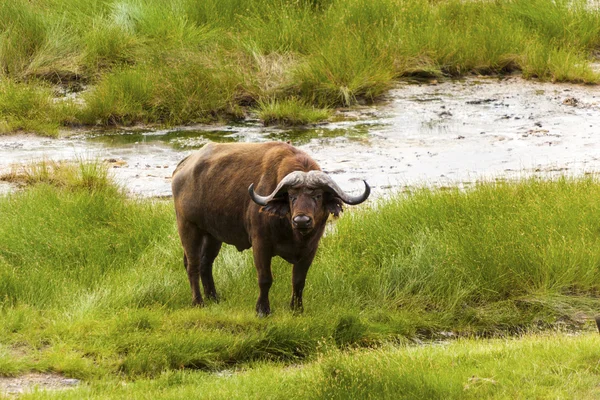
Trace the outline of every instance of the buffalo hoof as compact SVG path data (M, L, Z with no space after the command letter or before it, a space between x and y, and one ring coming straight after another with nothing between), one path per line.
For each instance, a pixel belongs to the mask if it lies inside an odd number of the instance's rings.
M293 301L292 302L290 306L290 307L292 311L293 315L299 315L303 313L304 311L303 305L301 304L297 304L297 302Z
M270 306L268 305L257 304L256 309L257 316L263 318L261 317L266 317L270 315L271 313Z
M221 299L220 300L220 295L219 297L216 293L214 294L208 295L206 296L209 301L215 303L219 303Z
M192 305L194 307L204 307L205 305L203 300L197 301L199 300L193 300Z

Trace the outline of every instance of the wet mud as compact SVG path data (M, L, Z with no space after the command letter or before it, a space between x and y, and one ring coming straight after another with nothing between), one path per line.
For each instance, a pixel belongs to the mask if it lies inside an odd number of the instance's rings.
M30 373L16 377L0 377L0 396L15 397L28 393L44 391L55 391L72 389L77 387L81 383L78 379L66 378L58 374L44 373Z
M109 163L115 179L133 194L144 196L170 196L170 179L172 171L181 159L210 141L225 142L257 142L273 140L288 141L306 150L346 191L362 191L361 179L366 179L374 188L374 194L380 195L409 186L440 185L467 185L478 180L509 179L533 175L550 176L592 173L600 170L600 88L593 86L531 82L512 76L506 79L485 78L419 84L401 83L388 94L386 101L376 106L338 112L348 120L299 129L265 128L255 120L241 125L219 126L195 126L166 130L151 130L93 131L58 139L21 135L0 137L0 175L10 170L12 165L40 160L98 159ZM9 189L3 184L0 193Z

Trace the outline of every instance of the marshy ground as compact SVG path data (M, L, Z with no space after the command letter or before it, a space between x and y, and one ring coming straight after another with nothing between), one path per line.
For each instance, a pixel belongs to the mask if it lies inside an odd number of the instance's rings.
M168 129L136 129L101 131L75 134L71 132L58 139L21 135L0 137L0 174L8 174L16 164L42 159L57 160L91 159L104 161L109 165L116 180L134 194L146 196L170 196L170 175L179 161L208 142L287 140L309 152L344 188L360 190L359 180L367 179L379 195L407 187L457 185L469 185L480 179L514 179L530 176L582 175L600 170L600 144L596 138L600 123L600 93L596 86L533 82L518 77L492 78L479 77L453 81L400 84L386 95L385 100L377 105L338 110L344 121L297 128L265 127L256 121L230 125L200 125Z

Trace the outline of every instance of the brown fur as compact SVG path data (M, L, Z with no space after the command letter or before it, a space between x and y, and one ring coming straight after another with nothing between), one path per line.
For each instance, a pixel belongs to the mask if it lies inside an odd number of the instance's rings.
M319 189L305 188L291 188L285 198L274 199L263 207L253 202L248 193L248 186L254 182L256 194L269 195L276 187L280 180L293 171L320 170L318 164L305 153L285 143L271 142L262 144L209 144L180 163L173 174L172 186L179 233L184 250L184 259L195 305L204 303L198 286L201 279L207 298L218 299L212 275L212 265L223 242L233 245L240 251L253 247L254 260L257 271L260 294L255 308L260 315L270 314L268 293L272 283L271 258L278 255L293 265L293 289L291 307L295 310L302 311L302 293L307 272L313 260L329 214L339 214L342 202L336 197ZM293 219L297 216L307 216L311 218L311 228L303 230L294 228Z

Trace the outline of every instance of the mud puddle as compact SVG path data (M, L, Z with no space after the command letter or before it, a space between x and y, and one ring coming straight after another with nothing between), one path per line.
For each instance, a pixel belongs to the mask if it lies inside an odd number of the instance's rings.
M55 391L72 389L80 385L80 380L67 378L57 374L41 373L29 373L16 377L0 377L0 395L5 396L16 397L22 394L31 393L37 391Z
M577 175L600 170L600 89L592 86L532 82L513 77L506 79L488 78L420 85L404 83L390 92L387 103L374 107L346 113L358 117L357 121L332 123L306 129L282 129L266 128L254 123L238 126L198 126L156 131L135 131L93 132L68 138L52 139L24 136L0 137L0 174L10 169L11 165L42 159L98 159L110 162L115 179L135 194L146 196L170 196L170 176L177 163L188 154L211 140L220 142L286 140L306 150L349 192L363 190L359 180L367 179L379 195L406 186L467 184L480 179L515 178L532 175Z

